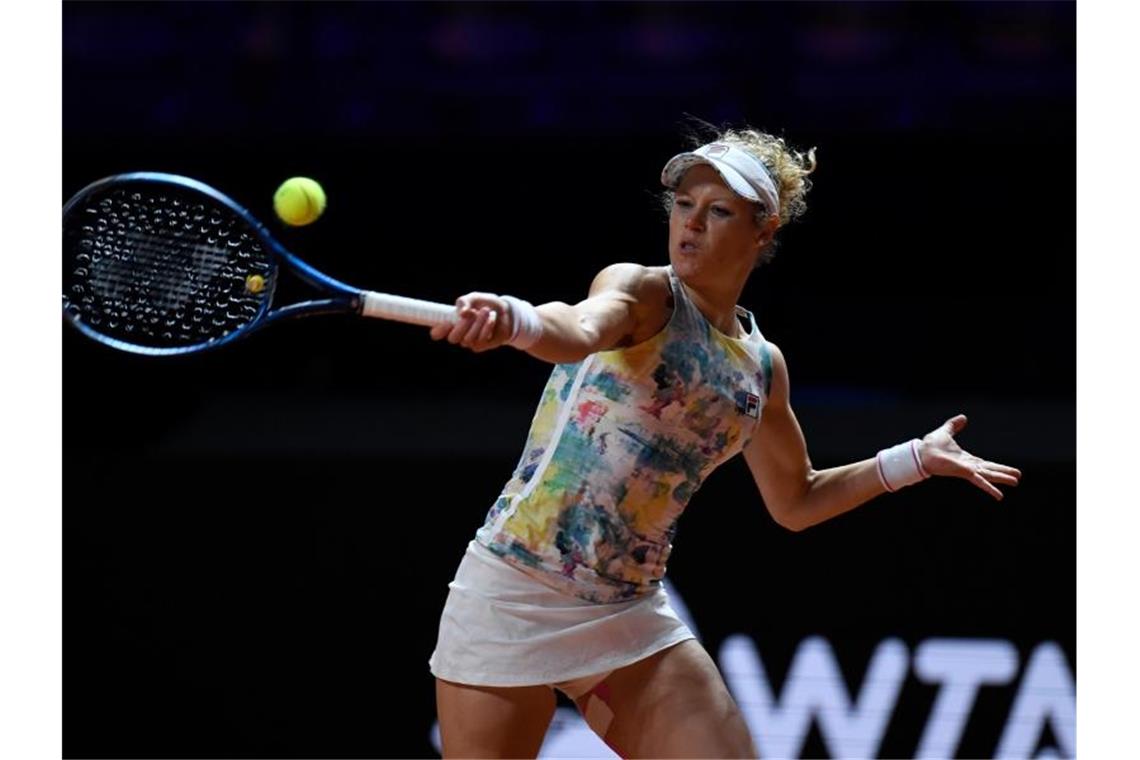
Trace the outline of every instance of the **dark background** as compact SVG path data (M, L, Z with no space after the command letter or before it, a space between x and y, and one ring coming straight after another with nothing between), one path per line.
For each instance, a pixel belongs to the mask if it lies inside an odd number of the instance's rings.
M913 647L930 636L1010 639L1025 658L1038 642L1058 641L1075 673L1075 5L1067 3L533 4L63 3L63 181L65 198L99 177L138 169L186 174L221 189L268 223L282 242L321 270L360 286L447 302L470 289L512 293L533 301L581 299L595 271L614 261L665 264L666 232L657 179L663 162L684 147L685 116L764 129L819 153L806 217L783 231L776 261L755 274L741 300L789 359L793 401L817 468L854 461L967 412L964 448L1023 468L1023 484L999 505L962 481L924 483L798 535L771 521L742 462L732 462L709 480L684 517L669 572L713 652L731 632L751 633L777 686L802 638L826 636L856 687L876 641L895 635ZM512 469L549 367L509 349L477 356L430 340L420 328L343 317L289 323L215 353L177 359L138 359L64 334L65 753L69 756L325 757L432 756L433 683L426 666L447 584L466 544ZM314 226L292 230L272 220L272 190L298 173L319 179L329 195L328 211ZM913 754L937 688L909 678L881 751L886 757ZM983 688L957 751L965 757L992 754L1016 688ZM813 732L803 754L825 755Z

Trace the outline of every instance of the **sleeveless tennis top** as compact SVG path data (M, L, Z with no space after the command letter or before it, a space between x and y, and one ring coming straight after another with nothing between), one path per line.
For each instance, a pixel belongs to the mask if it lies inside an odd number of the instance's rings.
M575 364L556 364L544 388L519 463L475 536L477 542L514 566L554 588L596 603L619 602L655 591L664 576L678 519L691 497L714 469L741 451L755 429L770 388L771 362L769 351L751 313L737 305L737 316L747 318L751 329L745 339L732 339L712 326L688 296L677 275L667 267L675 307L667 325L652 338L629 348L598 352Z

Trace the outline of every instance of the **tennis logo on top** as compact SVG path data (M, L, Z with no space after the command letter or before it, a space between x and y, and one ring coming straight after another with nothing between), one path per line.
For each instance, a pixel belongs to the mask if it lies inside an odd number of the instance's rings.
M744 393L737 396L737 408L739 412L755 419L759 419L760 401L760 397L752 393Z

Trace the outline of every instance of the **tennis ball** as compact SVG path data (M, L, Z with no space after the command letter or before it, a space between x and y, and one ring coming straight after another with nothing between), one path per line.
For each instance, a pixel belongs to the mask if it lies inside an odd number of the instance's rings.
M274 209L281 220L292 226L303 226L311 223L321 216L326 206L326 196L321 186L315 180L305 177L293 177L281 184L274 196Z
M265 280L263 276L256 274L251 274L246 279L246 290L250 293L257 294L263 291L265 286Z

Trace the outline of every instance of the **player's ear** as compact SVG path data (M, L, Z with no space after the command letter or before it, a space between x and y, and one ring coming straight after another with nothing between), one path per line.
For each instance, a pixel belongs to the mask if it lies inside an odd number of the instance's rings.
M757 221L754 237L754 241L759 249L765 248L772 240L779 226L779 216L775 214L771 214L762 222Z

